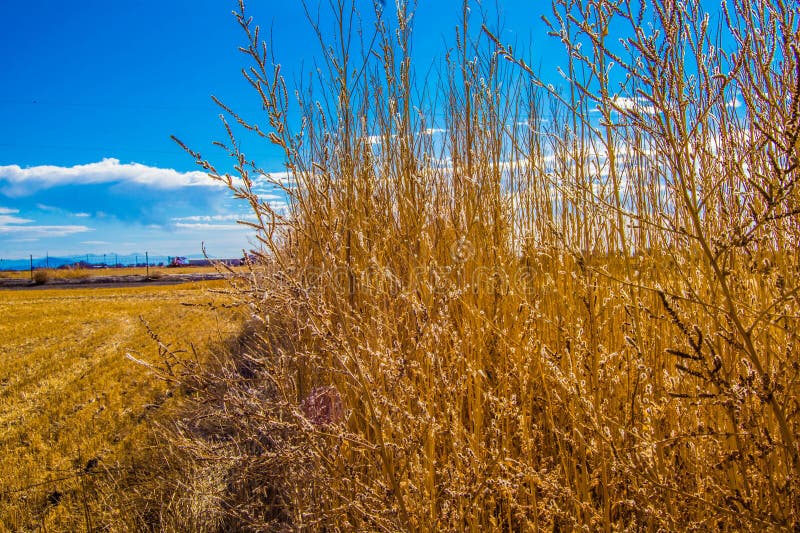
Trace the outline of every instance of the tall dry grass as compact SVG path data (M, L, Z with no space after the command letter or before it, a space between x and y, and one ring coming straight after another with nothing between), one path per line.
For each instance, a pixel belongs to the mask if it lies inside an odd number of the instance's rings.
M235 178L198 157L198 163L252 206L263 250L258 263L232 281L254 316L254 335L237 356L204 376L195 401L170 438L171 465L191 481L161 487L162 515L149 520L177 529L441 531L528 530L780 530L800 527L800 449L798 445L798 152L800 148L800 14L796 5L778 0L728 1L716 17L706 17L696 2L554 1L547 22L565 48L562 86L549 85L464 5L462 25L438 80L416 78L411 65L411 13L406 3L376 9L374 27L363 28L350 2L331 2L339 42L326 44L319 81L292 96L266 44L242 7L237 18L247 35L248 77L266 113L252 121L228 108L230 142L223 145L237 161ZM275 212L254 193L253 182L271 177L248 162L235 140L239 126L283 149L292 180L272 180L290 199L289 213ZM300 126L286 119L299 109Z

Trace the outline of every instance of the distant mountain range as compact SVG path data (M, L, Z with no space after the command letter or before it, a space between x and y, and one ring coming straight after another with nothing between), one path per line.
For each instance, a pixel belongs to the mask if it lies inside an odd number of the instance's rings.
M58 268L73 265L84 267L101 266L132 266L136 265L145 266L146 253L132 254L122 254L108 253L106 254L88 254L69 256L33 257L33 268ZM28 270L32 267L30 258L23 259L0 259L0 270ZM167 265L174 256L148 254L148 261L150 266ZM205 255L199 254L180 256L189 259L204 259ZM224 259L219 257L208 256L212 259Z

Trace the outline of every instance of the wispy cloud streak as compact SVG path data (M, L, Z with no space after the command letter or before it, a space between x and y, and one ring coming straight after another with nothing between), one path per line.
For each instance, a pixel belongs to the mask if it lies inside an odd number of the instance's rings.
M91 231L93 229L86 226L80 225L4 225L0 223L0 236L12 236L22 239L37 239L47 237L64 237L78 233Z

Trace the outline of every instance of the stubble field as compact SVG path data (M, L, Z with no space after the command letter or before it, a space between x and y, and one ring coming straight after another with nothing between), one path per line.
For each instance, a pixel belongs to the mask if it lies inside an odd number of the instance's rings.
M170 402L173 391L150 371L125 356L157 364L160 350L144 323L182 357L191 358L234 335L240 325L235 309L225 308L209 313L209 306L225 303L226 296L208 290L224 288L223 281L168 286L0 292L0 481L0 530L82 530L94 527L113 506L107 501L114 496L109 490L124 470L135 469L137 459L151 438L150 426Z
M86 279L99 276L144 276L159 277L167 275L190 274L209 274L219 272L215 266L194 266L172 267L152 266L148 268L141 266L126 266L124 267L116 267L89 269L82 268L70 269L36 269L35 272L45 272L47 279ZM27 270L14 271L0 271L0 279L31 279L31 272Z

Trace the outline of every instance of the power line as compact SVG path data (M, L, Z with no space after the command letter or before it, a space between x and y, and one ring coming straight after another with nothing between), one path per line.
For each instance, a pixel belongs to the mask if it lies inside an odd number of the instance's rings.
M107 102L76 102L41 100L37 98L31 99L0 99L0 105L20 106L21 105L50 107L104 109L116 109L139 110L143 109L160 110L185 110L189 111L206 110L215 110L220 109L209 100L208 104L204 105L168 104L138 103L126 104Z

